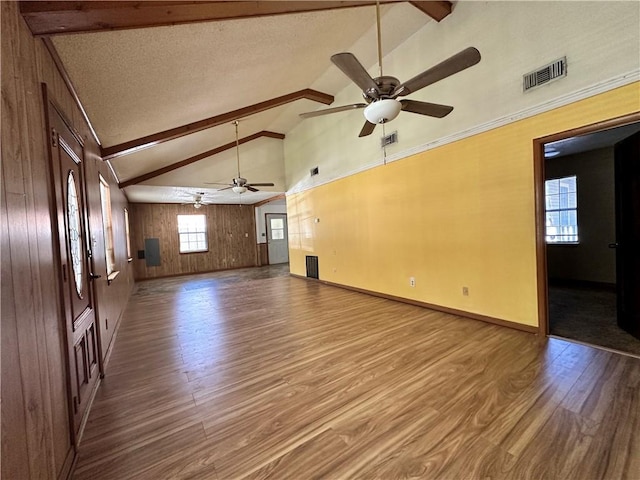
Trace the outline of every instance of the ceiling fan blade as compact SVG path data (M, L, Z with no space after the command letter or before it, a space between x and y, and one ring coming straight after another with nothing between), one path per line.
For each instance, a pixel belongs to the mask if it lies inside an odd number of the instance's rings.
M402 105L402 110L414 113L438 118L442 118L449 114L455 108L451 106L405 99L399 101Z
M248 187L251 186L253 187L258 186L263 186L263 187L267 186L271 186L272 187L276 185L273 183L257 183L251 182L253 183L248 183L244 185Z
M231 184L226 183L210 182L204 182L204 184L209 185L224 185L226 186Z
M300 117L305 118L310 118L318 116L340 112L348 110L358 109L363 108L368 105L364 103L359 103L357 104L353 104L336 107L325 109L320 110L312 112L308 112L300 114Z
M454 55L446 60L399 85L394 89L391 95L394 98L398 96L405 96L472 66L478 63L481 58L479 51L473 47L468 48Z
M371 134L374 131L376 124L369 122L370 121L365 121L365 123L358 136L361 137L367 136Z
M227 186L227 187L220 189L216 190L218 191L222 191L230 189L231 189L235 186Z
M364 92L380 94L379 88L375 82L362 65L353 54L346 52L332 55L330 60Z
M246 189L252 192L258 192L259 190L249 185L245 185Z

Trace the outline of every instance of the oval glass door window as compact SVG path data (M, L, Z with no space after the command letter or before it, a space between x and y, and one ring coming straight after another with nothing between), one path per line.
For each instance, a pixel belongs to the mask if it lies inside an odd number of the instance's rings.
M72 171L70 171L68 177L67 200L68 233L72 268L75 284L76 291L79 297L82 298L83 270L81 251L81 238L80 217L78 197L75 179Z

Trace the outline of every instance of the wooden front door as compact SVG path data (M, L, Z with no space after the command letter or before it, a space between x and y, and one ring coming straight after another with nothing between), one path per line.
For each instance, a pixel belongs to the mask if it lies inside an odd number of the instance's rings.
M615 145L615 180L616 202L616 241L615 245L616 249L617 315L619 326L637 338L640 338L640 131Z
M73 431L77 433L98 377L98 329L96 323L93 289L91 283L93 277L90 268L90 252L87 232L88 218L85 200L84 154L82 141L67 124L63 118L52 104L48 102L48 111L52 184L55 197L56 221L60 266L61 300L66 333L69 373L70 410L73 421Z

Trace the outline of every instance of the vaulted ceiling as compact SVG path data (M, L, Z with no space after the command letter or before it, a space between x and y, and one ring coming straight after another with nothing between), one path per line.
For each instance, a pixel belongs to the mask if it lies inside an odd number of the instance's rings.
M101 145L104 161L109 161L130 202L188 202L198 192L204 192L211 203L258 203L286 192L282 143L288 132L302 120L298 114L331 104L334 96L350 82L329 60L332 53L352 51L367 68L376 64L375 2L367 1L171 2L21 2L21 12L35 36L43 36L83 108ZM383 54L393 50L428 22L443 20L451 11L451 2L398 2L381 0ZM251 182L272 182L276 185L240 195L215 184L228 184L238 173L238 156L241 175ZM237 150L234 120L238 120L239 145Z

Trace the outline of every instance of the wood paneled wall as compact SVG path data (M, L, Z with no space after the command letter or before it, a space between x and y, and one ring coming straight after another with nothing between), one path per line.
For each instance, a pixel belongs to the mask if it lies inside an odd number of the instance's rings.
M259 263L260 266L269 264L268 253L268 244L266 243L258 243L257 246L258 249Z
M69 421L66 382L64 331L60 316L59 292L57 282L59 267L54 260L49 169L41 82L46 83L50 94L86 142L87 183L89 192L90 224L97 241L93 253L99 257L103 252L99 197L96 204L97 178L98 170L111 183L114 212L126 205L126 198L119 190L106 165L97 157L98 147L91 137L87 126L42 41L32 37L18 12L18 2L1 2L2 127L1 148L2 157L1 214L1 272L2 438L1 477L8 479L57 479L68 471L74 455ZM112 331L126 303L133 283L131 267L123 257L124 239L117 238L118 266L123 272L109 287L100 284L97 302L102 327L104 314L114 317L109 326ZM108 345L111 339L111 332L107 332L101 340ZM122 222L116 220L116 231L124 231Z
M143 279L254 266L258 265L256 245L254 208L250 205L206 205L197 210L191 205L163 204L131 204L130 215L134 270L136 279ZM177 221L178 214L204 214L207 218L208 252L180 254ZM137 250L143 250L146 238L158 238L160 243L161 266L147 267L144 259L138 259L136 254Z

